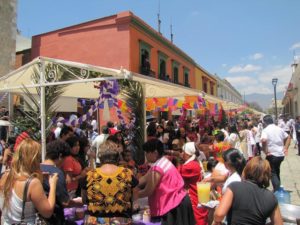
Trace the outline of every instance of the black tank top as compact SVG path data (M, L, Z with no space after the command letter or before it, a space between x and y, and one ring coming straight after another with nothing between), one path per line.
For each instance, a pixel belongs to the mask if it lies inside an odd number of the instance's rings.
M272 213L275 209L278 204L278 202L274 194L270 191L264 188L259 187L258 185L252 182L248 181L243 181L241 182L235 182L231 183L228 187L233 193L233 200L231 208L227 216L228 225L265 225L267 218L271 216Z

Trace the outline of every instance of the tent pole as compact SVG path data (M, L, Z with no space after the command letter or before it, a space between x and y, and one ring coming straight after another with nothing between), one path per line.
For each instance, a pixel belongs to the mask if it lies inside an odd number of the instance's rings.
M143 95L143 100L142 105L143 109L143 113L144 121L143 119L144 124L144 128L143 126L144 132L144 142L148 141L147 140L146 122L146 87L145 83L142 83Z
M40 111L41 129L41 137L42 155L42 161L46 160L45 159L46 147L46 132L45 125L46 119L45 106L45 88L44 84L45 68L44 62L42 61L40 73Z

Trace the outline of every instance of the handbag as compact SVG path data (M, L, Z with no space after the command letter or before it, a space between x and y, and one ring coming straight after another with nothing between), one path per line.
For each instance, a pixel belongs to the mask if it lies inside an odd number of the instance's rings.
M27 196L28 188L30 183L34 177L30 176L27 180L24 189L23 196L22 211L21 218L21 222L14 225L27 225L26 221L25 223L24 221L25 217L24 213L25 205L27 200ZM35 225L50 225L50 223L48 223L46 219L42 217L39 213L36 213Z

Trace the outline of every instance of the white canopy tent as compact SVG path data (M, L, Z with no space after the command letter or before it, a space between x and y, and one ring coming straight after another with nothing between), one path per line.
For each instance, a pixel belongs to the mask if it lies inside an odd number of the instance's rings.
M36 88L40 88L40 97L39 101L40 107L41 133L42 155L43 159L45 156L46 136L45 131L46 127L45 126L45 102L47 97L45 91L45 87L56 85L68 85L65 90L62 96L71 97L94 98L100 97L97 89L94 88L94 82L107 80L126 79L131 79L131 72L124 70L118 70L95 66L79 63L42 57L38 57L31 62L8 74L0 78L0 92L24 93L23 92L24 87L28 89L31 93L35 94L37 93ZM67 72L69 76L73 76L73 79L63 79L63 72Z
M9 92L22 94L25 86L31 93L36 94L36 88L40 88L40 100L39 98L40 108L42 153L44 159L45 153L46 138L45 131L45 102L47 97L45 91L45 87L56 85L67 85L62 96L66 97L81 98L87 98L94 99L99 97L99 93L98 89L94 88L94 82L107 80L126 79L131 79L139 82L142 84L144 92L144 96L149 97L176 97L204 95L198 90L193 89L161 80L128 71L124 69L119 70L96 66L80 63L43 57L38 57L29 63L6 75L0 78L0 92ZM213 96L205 94L205 99L213 103L219 103L221 100ZM64 79L63 75L66 71L73 79Z

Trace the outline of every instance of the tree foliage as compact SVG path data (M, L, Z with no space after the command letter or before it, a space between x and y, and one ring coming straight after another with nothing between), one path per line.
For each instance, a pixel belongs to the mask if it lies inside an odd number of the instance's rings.
M36 140L41 140L41 130L40 132L41 124L40 116L41 112L40 105L40 100L41 92L40 87L36 87L36 95L31 92L24 86L23 86L22 90L24 94L22 101L23 103L16 107L17 112L15 117L13 118L12 122L15 127L17 127L19 133L31 128L32 132L32 137ZM46 135L49 134L52 123L52 119L56 113L57 107L55 103L60 96L64 93L65 87L68 85L55 85L53 86L46 86L45 88L46 102L45 100L46 124ZM70 80L74 78L71 72L67 70L63 70L57 65L50 63L45 66L45 77L51 77L60 80ZM34 69L31 79L34 84L38 84L40 81L40 72L38 69Z
M135 149L136 155L136 159L138 163L139 164L143 163L144 159L144 154L142 150L142 146L144 142L145 119L144 116L144 94L142 85L139 82L131 80L119 80L119 83L121 87L121 91L120 96L124 100L125 100L127 105L131 110L131 111L135 116L136 120L132 131L134 136L133 139L133 145Z

